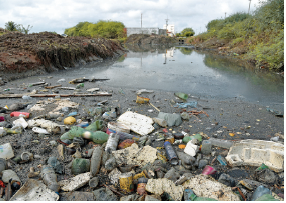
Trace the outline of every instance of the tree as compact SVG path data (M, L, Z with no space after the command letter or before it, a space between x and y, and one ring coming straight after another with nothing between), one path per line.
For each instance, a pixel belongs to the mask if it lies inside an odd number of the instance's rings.
M17 30L25 34L29 34L28 33L32 28L33 26L28 25L28 26L26 29L22 24L18 24L20 25L17 25Z
M191 28L185 28L181 33L182 36L186 36L187 37L195 35L195 33L193 29Z
M17 31L17 27L18 25L16 23L12 21L7 21L9 22L5 24L5 29L6 29L10 31Z

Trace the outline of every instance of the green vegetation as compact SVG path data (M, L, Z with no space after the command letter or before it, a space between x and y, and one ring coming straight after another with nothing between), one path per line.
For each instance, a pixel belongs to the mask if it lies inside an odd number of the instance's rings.
M191 28L185 28L180 34L180 36L187 37L189 37L195 35L195 33L193 29Z
M230 49L235 48L242 48L247 51L241 57L248 60L255 60L256 65L260 66L262 65L277 70L281 70L284 64L284 0L264 0L266 1L261 1L259 6L255 11L253 15L251 15L242 12L236 13L224 19L215 19L209 22L206 27L208 31L192 38L191 43L202 42L214 39L214 38L228 40Z
M123 23L114 21L105 21L101 20L96 23L84 22L80 22L75 26L71 28L67 28L64 33L68 35L69 36L75 36L98 37L102 37L110 39L118 39L123 40L126 38L126 34L124 31L124 27L125 27Z
M29 34L28 33L32 28L33 26L28 25L28 27L26 28L21 24L16 24L16 23L12 21L7 21L9 22L5 23L5 29L7 29L9 31L17 31L21 32L25 34Z

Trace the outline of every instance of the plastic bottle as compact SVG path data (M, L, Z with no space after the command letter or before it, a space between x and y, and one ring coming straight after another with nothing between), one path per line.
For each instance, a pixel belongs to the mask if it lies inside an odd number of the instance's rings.
M176 96L180 98L180 99L187 100L188 99L188 95L184 93L180 92L176 92L175 95Z
M217 157L217 159L220 163L222 165L226 166L227 164L226 160L225 159L225 158L220 155Z
M52 166L56 173L63 174L64 172L64 167L61 163L61 162L57 160L57 158L53 156L54 157L49 157L48 162L48 164Z
M32 130L33 132L41 134L51 134L45 129L37 127L33 127Z
M50 189L54 191L54 192L58 192L60 188L60 186L57 181L57 175L56 175L54 170L52 166L48 165L44 165L41 170L41 177L42 177L44 182L48 187Z
M216 173L216 169L208 165L206 166L205 167L202 172L203 175L208 175L215 174Z
M0 175L2 171L7 169L7 163L5 159L1 158L0 159Z
M209 140L212 144L213 145L218 147L225 148L229 149L233 144L233 143L232 141L219 139L214 138L210 138Z
M108 140L109 135L107 133L100 131L92 132L90 131L86 131L84 132L82 137L86 139L91 139L94 143L101 144L102 144Z
M279 200L274 198L272 195L268 194L265 194L260 197L255 200L257 201L281 201Z
M16 173L16 172L13 171L13 170L7 169L9 170L3 170L2 173L2 181L6 183L8 183L12 178L13 183L14 182L16 181L21 182L20 179Z
M78 89L82 87L84 87L84 83L78 83L80 84L76 85L76 89Z
M97 131L102 129L103 125L103 121L101 120L96 120L96 121L92 123L87 127L84 129L91 131Z
M217 201L216 199L204 197L197 197L195 193L189 188L188 188L184 190L184 200L187 201Z
M153 121L162 127L167 127L167 121L163 119L159 118L155 117L157 118L153 118Z
M106 148L105 146L105 151L109 152L110 154L113 150L114 152L117 148L120 136L120 135L112 133L109 136L108 140L107 141Z
M261 163L263 164L254 171L258 171L269 168L268 166L263 163Z
M7 131L2 127L0 127L0 137L3 137L7 135Z
M12 148L10 144L11 143L5 143L7 144L0 145L0 158L6 159L10 159L10 158L14 157L13 149Z
M72 174L76 175L87 172L90 170L90 160L88 159L79 158L75 158L72 163L72 168L71 170Z
M22 99L27 100L31 100L32 98L32 97L28 95L24 95L23 94Z
M212 145L210 141L206 140L203 140L201 149L201 153L204 154L210 154L211 153L211 149Z
M177 165L178 163L178 158L170 142L166 141L164 144L164 145L166 152L167 155L169 160L172 165Z
M272 195L272 192L267 188L261 185L255 190L255 191L252 196L251 201L254 201L265 194L269 194Z
M25 112L14 112L10 113L11 118L12 117L16 117L23 116L25 118L29 118L31 115L31 113Z
M93 151L93 153L91 159L90 171L92 176L94 177L99 171L102 157L103 153L103 150L101 146L97 146Z

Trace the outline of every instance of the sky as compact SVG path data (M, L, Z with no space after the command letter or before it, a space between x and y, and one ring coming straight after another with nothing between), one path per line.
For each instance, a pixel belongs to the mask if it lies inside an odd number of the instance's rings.
M206 31L206 25L212 20L226 17L237 12L248 12L249 4L249 0L168 0L99 0L18 0L0 0L0 27L5 28L5 23L12 21L18 24L22 24L26 29L28 25L33 26L30 33L47 31L56 32L63 35L65 29L75 26L77 23L86 21L94 23L100 20L109 20L122 22L127 27L141 27L141 13L142 15L142 27L155 27L162 28L168 18L168 25L175 25L175 32L179 33L185 28L192 27L196 34ZM250 9L250 14L257 8L259 0L251 0Z

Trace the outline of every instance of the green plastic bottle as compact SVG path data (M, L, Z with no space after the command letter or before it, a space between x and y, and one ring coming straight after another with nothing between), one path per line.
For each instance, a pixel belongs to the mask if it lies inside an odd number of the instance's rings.
M72 168L71 170L72 174L76 175L87 172L90 170L90 161L89 159L77 158L73 160L72 164Z
M98 144L102 144L106 142L107 142L109 135L107 133L100 131L93 132L91 131L85 131L82 136L83 138L92 140L93 142Z
M180 92L176 92L175 95L176 96L180 98L180 99L187 100L188 99L188 95L184 93Z
M96 120L96 121L92 123L87 127L86 126L85 130L93 131L97 131L102 129L103 125L103 121L101 120Z
M60 138L60 140L71 139L73 139L75 137L82 137L82 135L86 130L83 128L77 126L73 126L69 131L63 134Z
M271 194L265 194L255 200L256 201L279 201L279 200L274 198Z

